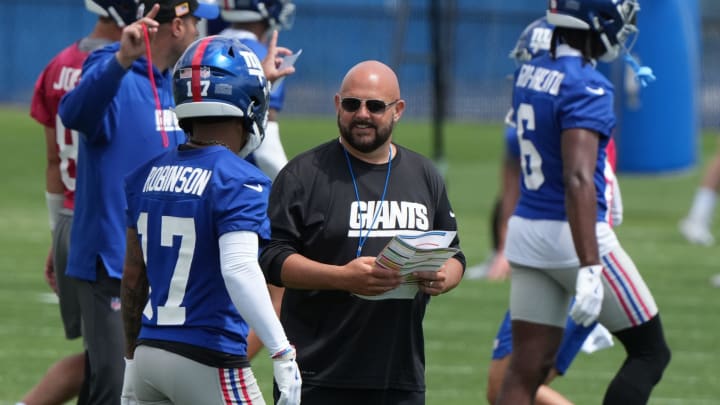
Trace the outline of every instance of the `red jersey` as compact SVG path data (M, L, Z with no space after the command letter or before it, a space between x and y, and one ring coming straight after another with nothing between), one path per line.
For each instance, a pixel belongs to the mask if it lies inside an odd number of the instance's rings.
M74 209L74 198L76 171L76 163L78 147L78 132L64 127L57 113L60 100L65 93L74 88L80 77L82 66L89 53L81 50L76 42L64 49L52 59L39 76L35 84L31 105L30 115L43 126L54 128L56 135L56 143L60 160L60 171L65 194L64 208Z

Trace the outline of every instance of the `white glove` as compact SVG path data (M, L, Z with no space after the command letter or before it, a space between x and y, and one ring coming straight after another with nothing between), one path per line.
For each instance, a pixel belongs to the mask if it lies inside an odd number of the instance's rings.
M137 405L137 400L135 390L135 368L134 359L129 359L125 358L125 368L124 373L122 390L121 397L121 405Z
M301 388L302 382L299 369L296 360L296 352L293 346L289 347L276 353L272 356L273 364L273 370L274 378L281 395L276 405L291 405L300 404L301 398Z
M578 273L576 281L576 291L575 302L570 311L570 315L576 323L587 327L593 323L597 318L602 308L603 294L602 276L603 266L598 264L589 266L581 267Z

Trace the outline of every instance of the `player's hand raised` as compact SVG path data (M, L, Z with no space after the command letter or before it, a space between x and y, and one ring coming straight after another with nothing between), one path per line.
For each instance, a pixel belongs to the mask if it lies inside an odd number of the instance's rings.
M268 46L268 51L265 57L262 61L263 70L268 81L273 82L280 78L291 74L295 72L295 68L292 66L287 66L282 69L278 69L283 60L282 56L292 55L292 51L286 47L277 47L278 32L276 29L272 34Z
M146 47L145 40L145 35L144 31L147 30L148 40L152 41L159 27L159 23L154 19L161 7L156 3L148 13L142 18L123 28L120 41L120 49L116 52L116 57L121 66L127 69L136 60L145 54Z

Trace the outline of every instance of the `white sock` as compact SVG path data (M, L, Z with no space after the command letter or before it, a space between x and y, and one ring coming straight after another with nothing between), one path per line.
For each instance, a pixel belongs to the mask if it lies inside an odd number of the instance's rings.
M702 223L708 226L711 224L717 200L717 195L714 190L708 188L701 187L696 192L688 217L690 220Z

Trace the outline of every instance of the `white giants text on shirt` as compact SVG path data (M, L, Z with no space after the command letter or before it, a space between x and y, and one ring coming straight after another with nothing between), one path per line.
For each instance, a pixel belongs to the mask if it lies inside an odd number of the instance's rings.
M176 116L174 110L170 109L155 109L155 118L156 130L160 132L164 128L165 131L179 131L183 130L180 127Z
M153 167L147 177L143 188L143 192L170 192L190 194L201 196L205 189L212 175L212 170L182 166L174 166L169 166Z
M518 87L526 88L540 92L548 93L552 95L557 95L561 84L564 78L565 74L559 71L547 69L542 67L525 64L523 64L520 69L515 85Z
M423 204L404 201L353 201L350 208L348 237L358 237L372 227L368 236L382 237L393 236L400 231L411 230L426 231L430 229L430 223L428 219L428 208ZM377 219L373 220L377 214Z

